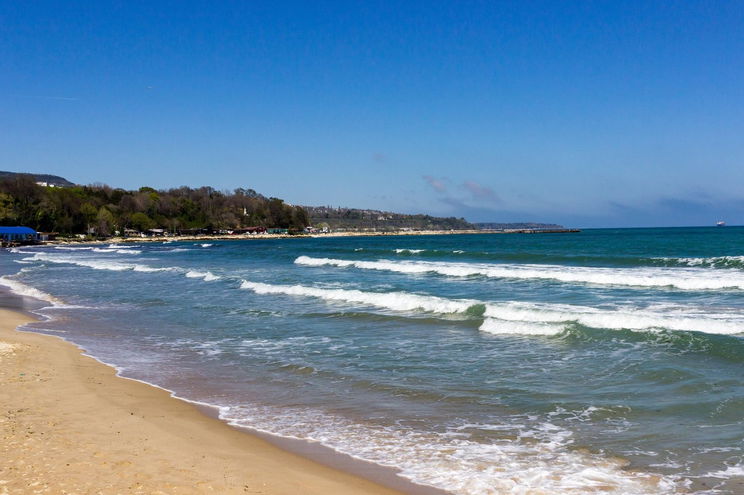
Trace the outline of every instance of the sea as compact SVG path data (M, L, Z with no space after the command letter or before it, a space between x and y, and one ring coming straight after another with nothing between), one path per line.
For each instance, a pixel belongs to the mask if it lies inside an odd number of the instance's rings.
M566 234L481 234L467 235L335 237L184 242L145 242L12 248L0 253L0 281L9 297L23 297L25 308L43 318L26 329L65 338L127 377L157 385L184 399L214 406L225 422L265 434L313 443L392 470L409 481L455 494L744 494L744 227L701 228L598 229Z

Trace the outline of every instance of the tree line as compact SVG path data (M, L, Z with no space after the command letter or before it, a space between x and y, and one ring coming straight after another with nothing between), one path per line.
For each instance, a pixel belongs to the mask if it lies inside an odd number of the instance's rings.
M182 187L165 190L143 187L135 191L120 189L101 184L66 187L48 187L37 184L33 176L21 174L0 180L0 225L24 225L43 232L57 232L61 234L88 234L104 237L130 229L141 231L160 229L175 233L185 231L203 230L208 231L231 230L252 227L279 228L299 231L309 225L308 215L302 207L292 206L277 198L267 198L251 189L238 188L233 191L219 191L211 187L190 188Z
M324 207L304 206L313 225L317 226L326 225L331 229L393 231L405 229L424 230L474 230L478 228L462 218L448 217L436 217L420 214L404 214L375 210L367 210L326 206Z

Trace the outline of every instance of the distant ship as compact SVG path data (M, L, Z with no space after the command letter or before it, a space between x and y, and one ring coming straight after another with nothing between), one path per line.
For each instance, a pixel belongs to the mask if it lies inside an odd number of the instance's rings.
M721 221L723 220L719 221L716 224L717 227L722 227L726 225L725 221Z

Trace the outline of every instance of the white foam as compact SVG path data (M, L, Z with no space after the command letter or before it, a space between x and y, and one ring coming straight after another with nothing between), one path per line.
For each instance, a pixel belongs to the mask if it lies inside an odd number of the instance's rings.
M442 433L395 427L382 427L352 422L345 418L322 411L290 406L278 408L246 404L232 405L217 404L179 396L174 391L144 380L123 376L124 369L85 352L92 358L115 369L118 376L159 388L184 401L213 408L218 412L219 418L234 426L247 428L276 436L315 442L354 458L398 469L399 475L417 483L446 490L456 495L479 495L512 494L517 495L570 493L576 495L587 495L599 492L611 495L669 495L677 491L674 481L666 477L644 472L623 470L623 463L584 451L570 450L573 433L547 421L534 423L534 418L518 415L504 418L501 424L470 424L454 425ZM505 439L484 443L471 439L466 430L474 429L512 433ZM197 346L199 352L209 356L221 353L210 341ZM278 346L282 342L270 341Z
M744 263L744 256L719 256L717 257L688 257L676 258L670 257L654 258L658 260L694 267L700 266L707 267L741 267Z
M195 271L189 271L184 274L188 278L201 278L205 281L210 281L219 280L221 277L215 275L209 271L205 272Z
M9 276L2 276L0 279L0 285L3 285L7 287L13 292L19 295L29 297L51 303L53 306L62 306L63 304L60 300L49 294L14 279Z
M64 246L54 246L54 249L58 250L73 251L77 251L92 250L95 249L91 246L80 247Z
M512 494L583 494L604 493L618 495L645 495L674 493L674 483L666 478L636 471L629 472L622 469L622 464L599 455L570 449L573 442L572 433L547 421L536 422L524 417L503 417L503 423L491 425L459 425L440 433L401 427L378 427L356 423L343 418L318 411L288 407L279 412L268 407L242 405L220 408L220 417L232 424L286 437L315 441L355 458L399 469L400 475L418 483L436 487L457 495ZM469 431L490 430L507 432L504 439L493 439L487 443L472 439Z
M99 253L111 253L131 255L141 254L142 251L128 248L128 249L104 248L93 248L92 251Z
M324 300L360 304L396 311L414 312L418 311L442 314L464 313L480 305L484 306L484 320L479 329L485 332L496 334L555 335L565 330L569 325L577 323L588 327L618 330L623 329L642 331L662 330L691 331L731 335L744 333L744 315L737 313L715 313L705 308L697 308L686 306L657 306L642 308L622 305L608 310L576 305L517 302L485 302L467 299L448 299L435 296L400 292L374 292L344 289L334 289L294 285L274 285L243 280L240 287L260 294L279 294L318 298Z
M679 331L696 331L717 334L731 335L744 333L744 315L736 313L715 313L705 309L681 306L657 306L644 309L624 306L611 309L600 309L584 306L572 305L509 302L487 304L484 314L486 318L480 330L492 333L518 333L551 334L560 333L568 324L575 323L594 328L642 330L643 331L663 329Z
M404 254L402 253L409 254L417 254L422 252L426 250L422 249L395 249L395 252L399 254Z
M362 304L398 311L409 311L418 310L443 314L454 313L462 313L479 302L471 300L455 300L442 298L434 296L422 295L400 292L394 292L382 293L343 289L328 289L295 285L273 285L243 280L241 284L241 289L247 289L259 294L281 294L299 296L313 297L331 301L337 301Z
M203 243L199 245L203 248L207 248L213 246L213 244L211 243Z
M672 287L689 290L744 289L744 272L737 270L703 270L691 268L665 268L659 267L625 268L583 267L527 264L520 265L414 261L392 261L388 260L368 261L359 261L301 256L294 260L296 264L311 266L323 266L352 267L360 269L387 271L409 274L421 274L432 273L456 277L481 276L496 278L554 280L559 282L623 286L654 287Z
M565 327L561 324L545 322L515 321L513 320L501 320L493 318L486 318L479 328L483 332L501 335L509 334L526 335L554 335L563 331Z
M49 253L35 253L33 257L24 258L25 261L40 261L61 264L71 264L99 270L120 271L153 272L174 271L179 269L172 267L152 267L144 264L128 263L110 260L95 259L67 256L60 256Z
M744 477L744 465L740 464L732 466L727 466L726 469L710 472L700 477L709 477L722 478L726 479L734 477Z

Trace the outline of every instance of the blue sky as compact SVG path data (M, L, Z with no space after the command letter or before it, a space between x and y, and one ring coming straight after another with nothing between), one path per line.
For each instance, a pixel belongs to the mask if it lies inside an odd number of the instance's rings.
M211 185L221 189L249 187L296 204L347 206L464 217L472 221L543 221L583 227L610 226L707 225L720 219L744 225L744 2L542 2L538 1L366 2L32 2L0 2L0 169L58 174L79 183L101 182L125 188Z

